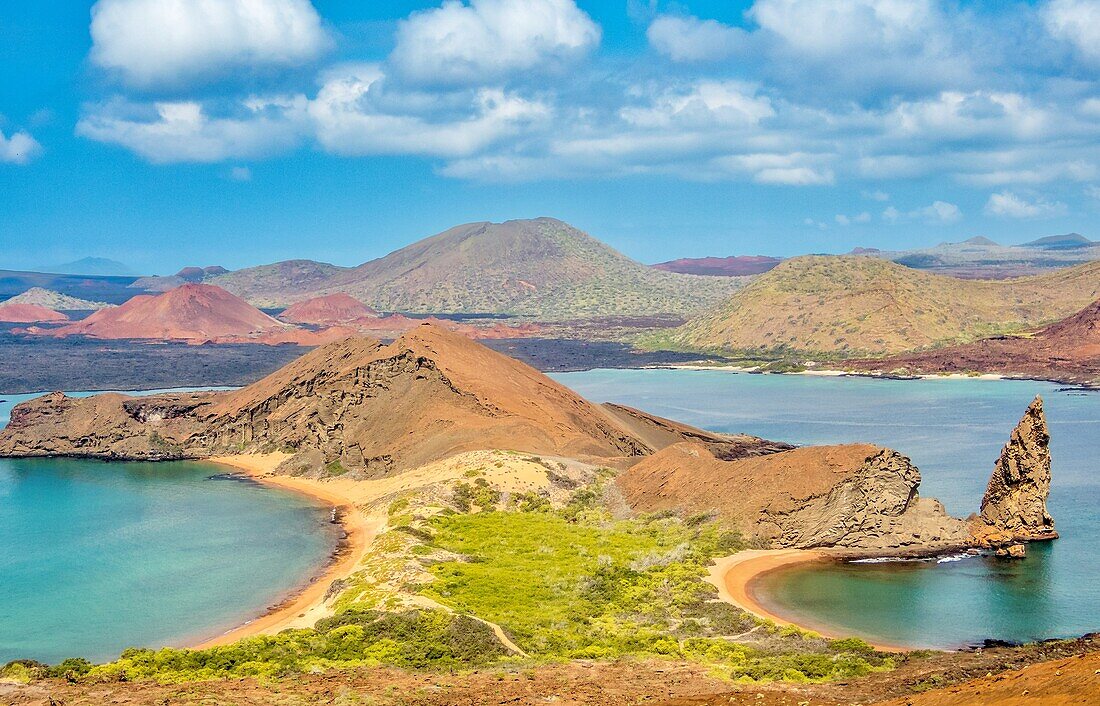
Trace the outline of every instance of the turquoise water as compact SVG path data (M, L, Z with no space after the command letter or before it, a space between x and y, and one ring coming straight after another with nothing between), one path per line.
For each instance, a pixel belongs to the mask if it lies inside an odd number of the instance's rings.
M940 498L950 512L961 517L976 511L999 451L1035 393L1043 394L1052 433L1053 481L1049 507L1062 538L1046 546L1034 545L1024 561L975 558L943 563L854 564L792 569L766 576L759 585L759 598L777 613L808 624L821 625L884 642L925 647L954 647L991 638L1019 641L1072 636L1100 629L1100 561L1096 561L1096 544L1100 537L1100 393L1084 393L1044 382L941 379L911 381L741 374L718 371L656 370L600 370L554 376L591 400L618 402L717 431L748 433L803 444L867 441L889 446L911 457L923 473L922 495Z
M74 655L106 661L127 647L176 645L214 636L253 617L308 580L327 559L337 540L326 511L303 496L239 480L211 478L226 470L213 464L182 462L153 464L61 459L0 460L0 664L15 658L31 658L53 663ZM8 396L0 406L0 425L6 423L11 404L29 396Z

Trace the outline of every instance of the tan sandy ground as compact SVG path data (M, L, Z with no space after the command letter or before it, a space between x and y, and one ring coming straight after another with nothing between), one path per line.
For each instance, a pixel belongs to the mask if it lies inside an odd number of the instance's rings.
M760 618L770 620L780 626L794 626L816 632L826 638L842 638L851 636L830 629L794 623L763 606L754 594L753 585L765 574L798 564L829 560L830 554L823 550L780 549L776 550L745 550L733 555L717 559L709 569L707 581L718 588L720 598ZM870 643L875 649L885 652L905 652L905 648L887 644Z

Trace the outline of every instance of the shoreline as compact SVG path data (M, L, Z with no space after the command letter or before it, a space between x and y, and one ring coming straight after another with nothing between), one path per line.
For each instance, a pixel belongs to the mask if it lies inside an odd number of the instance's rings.
M840 639L854 636L824 626L812 625L787 619L764 606L754 590L765 575L800 564L829 562L836 556L824 550L788 549L772 550L744 550L733 555L717 558L709 568L709 575L705 580L718 589L720 599L742 609L759 618L769 620L779 626L791 626L816 633L827 639ZM878 651L892 653L903 653L917 648L867 641L869 645Z
M907 381L939 380L1023 381L1048 383L1087 392L1100 391L1100 384L1093 381L1085 381L1066 378L1047 377L987 372L974 374L955 372L933 373L922 373L910 375L897 375L889 373L863 370L842 370L827 368L816 368L799 371L762 371L757 367L749 367L733 365L674 364L648 367L652 369L663 369L697 371L717 371L736 374L761 374L818 377L847 377Z
M324 565L305 584L292 588L281 601L260 614L216 636L193 641L183 646L190 649L203 649L232 643L244 638L265 634L274 634L285 629L310 627L329 613L324 604L332 583L353 574L384 523L384 519L366 516L351 498L318 480L276 475L272 472L287 457L282 454L275 453L206 458L201 461L225 466L261 484L301 494L336 508L338 521L344 534Z

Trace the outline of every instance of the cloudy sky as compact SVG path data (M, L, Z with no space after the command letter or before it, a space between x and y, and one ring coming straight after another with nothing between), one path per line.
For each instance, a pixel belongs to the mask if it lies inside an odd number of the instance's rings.
M564 219L647 263L681 256L842 252L858 245L900 249L983 235L1008 243L1073 230L1100 239L1100 0L754 0L599 0L387 0L107 0L46 3L9 0L0 14L0 267L27 267L90 255L113 257L148 272L173 270L184 264L242 266L301 256L353 265L461 222L549 215Z

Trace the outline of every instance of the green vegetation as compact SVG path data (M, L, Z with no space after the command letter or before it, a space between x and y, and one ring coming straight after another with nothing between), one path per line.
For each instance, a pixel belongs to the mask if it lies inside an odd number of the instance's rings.
M683 520L666 514L615 522L599 507L597 490L583 489L559 512L541 506L530 512L499 512L440 516L430 520L431 546L457 558L428 565L434 579L420 591L443 605L499 624L520 647L534 657L546 659L600 658L611 659L629 656L668 657L704 662L735 679L806 681L855 676L893 665L858 639L829 642L793 628L779 630L717 599L715 588L703 581L710 559L746 548L739 534L722 529L705 515ZM756 633L754 640L742 642L732 639Z
M342 668L383 664L413 669L469 668L495 663L506 652L489 627L469 617L428 610L411 610L398 613L374 611L350 611L319 621L315 629L282 631L279 635L248 638L231 645L199 650L175 649L128 649L115 662L94 667L82 660L68 660L53 668L26 662L10 663L0 673L2 677L23 680L57 676L86 681L131 681L149 679L170 683L232 677L279 677L315 669Z
M221 678L280 677L308 671L382 665L413 669L467 669L506 663L634 657L690 660L710 665L716 674L740 680L820 680L851 677L894 666L892 660L857 640L829 641L794 628L777 628L717 599L717 590L703 580L711 559L746 547L741 535L724 529L705 514L682 519L670 513L615 520L604 507L602 484L580 488L556 507L539 491L505 496L479 476L471 483L460 481L437 493L411 494L394 499L387 508L390 530L377 537L359 572L335 585L334 615L310 629L294 629L207 649L129 649L115 662L97 666L73 659L51 668L31 661L8 664L0 676L24 681L57 676L76 681L153 680L172 683ZM519 657L497 639L492 626L497 625L529 656Z
M325 470L328 475L333 476L339 476L348 472L348 469L342 464L340 460L333 460L325 465Z

